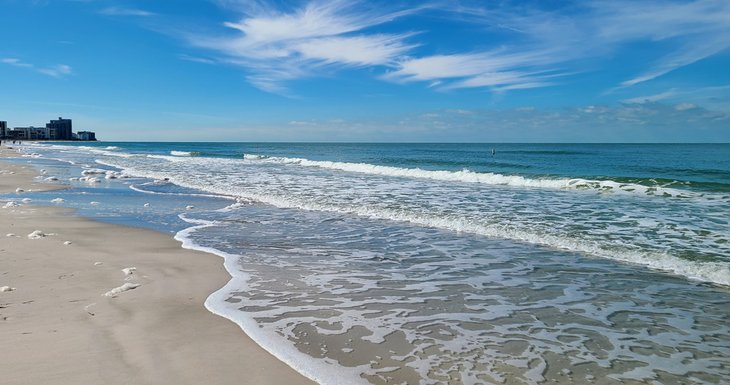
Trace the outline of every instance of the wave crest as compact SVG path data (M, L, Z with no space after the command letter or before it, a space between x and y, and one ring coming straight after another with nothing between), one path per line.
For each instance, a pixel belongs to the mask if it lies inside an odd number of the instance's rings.
M244 160L256 162L276 163L319 168L384 176L427 179L435 180L493 185L502 185L518 187L561 189L590 189L608 192L636 193L648 195L683 197L688 197L693 194L689 191L655 185L649 186L636 183L627 183L610 180L595 180L579 178L531 178L518 175L507 175L495 173L486 173L476 172L466 169L459 171L435 170L429 170L418 168L403 168L362 163L311 160L303 158L269 157L251 154L245 154Z

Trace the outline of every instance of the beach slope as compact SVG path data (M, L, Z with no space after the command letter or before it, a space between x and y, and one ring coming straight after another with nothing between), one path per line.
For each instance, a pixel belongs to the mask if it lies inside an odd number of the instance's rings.
M18 206L0 208L0 342L0 373L5 384L314 384L255 344L232 322L208 312L203 305L207 296L225 284L229 277L218 256L184 249L171 236L147 230L105 224L73 216L69 209L38 207L16 200ZM31 167L0 163L0 190L13 193L17 188L37 190L54 186L32 182L36 174Z

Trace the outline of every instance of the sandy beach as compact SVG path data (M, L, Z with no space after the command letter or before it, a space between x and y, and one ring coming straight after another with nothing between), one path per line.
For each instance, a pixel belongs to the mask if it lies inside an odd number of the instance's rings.
M233 323L206 310L203 305L207 296L224 285L229 278L220 258L214 255L182 249L171 236L147 230L105 224L73 216L72 210L37 206L17 199L18 206L0 208L0 286L5 288L0 293L0 371L3 384L306 384L312 383L256 345ZM32 181L39 174L33 167L0 162L0 191L9 192L59 188L53 185ZM2 148L0 157L16 156L14 151ZM111 290L122 287L134 289L114 294Z

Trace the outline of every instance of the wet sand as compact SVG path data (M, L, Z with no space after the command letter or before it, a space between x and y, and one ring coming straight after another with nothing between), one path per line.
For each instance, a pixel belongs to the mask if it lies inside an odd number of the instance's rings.
M0 373L5 384L314 384L255 344L235 324L206 310L203 304L208 295L224 285L230 278L218 256L184 249L168 235L148 230L105 224L73 216L72 210L37 206L21 202L19 198L14 200L19 206L3 208L8 200L0 200L0 287L10 291L0 291ZM0 160L0 192L7 192L54 189L60 186L33 181L38 171L28 165L9 164ZM125 284L137 287L114 296L104 294ZM1 148L0 157L15 156L15 151ZM33 240L27 236L36 230L46 235ZM127 275L122 269L136 267Z

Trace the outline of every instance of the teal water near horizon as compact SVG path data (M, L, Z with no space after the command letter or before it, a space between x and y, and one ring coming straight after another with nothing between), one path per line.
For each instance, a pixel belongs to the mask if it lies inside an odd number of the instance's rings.
M715 187L727 191L730 187L730 143L712 144L589 144L556 143L536 144L502 143L276 143L125 142L76 143L76 146L102 149L111 146L116 146L130 151L148 154L169 155L172 150L204 157L239 158L247 154L274 157L300 158L312 160L370 164L397 167L455 171L466 169L476 172L500 173L538 177L557 177L609 179L621 182L643 182L649 184L693 184L696 188L706 183L709 188Z
M184 245L222 255L233 280L207 300L208 309L233 320L265 348L305 374L325 384L360 383L510 383L632 383L695 384L722 383L730 374L730 144L399 144L289 143L124 143L33 143L22 148L30 160L75 187L67 192L36 194L34 202L65 194L66 204L89 217L175 232ZM89 193L103 205L88 206Z

